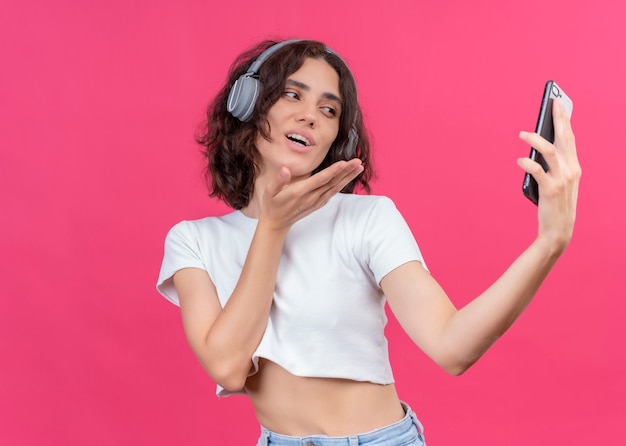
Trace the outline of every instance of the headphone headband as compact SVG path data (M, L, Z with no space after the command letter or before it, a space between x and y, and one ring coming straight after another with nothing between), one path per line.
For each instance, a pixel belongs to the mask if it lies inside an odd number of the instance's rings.
M256 75L257 75L260 68L265 61L267 59L273 54L281 48L290 44L302 41L304 39L293 39L280 42L271 46L258 56L258 57L251 65L246 74L250 73Z

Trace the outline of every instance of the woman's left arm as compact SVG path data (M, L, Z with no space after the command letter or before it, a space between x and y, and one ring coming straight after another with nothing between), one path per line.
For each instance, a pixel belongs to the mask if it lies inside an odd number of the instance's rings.
M576 153L574 136L566 112L559 101L555 101L553 108L555 131L555 143L551 144L535 133L521 132L520 138L541 152L551 169L545 173L539 164L527 158L518 159L519 166L534 176L539 185L540 197L538 209L538 236L533 242L490 287L460 310L456 309L440 286L418 262L410 262L395 269L381 280L381 286L388 300L390 307L403 328L411 338L423 351L448 372L455 375L461 374L480 358L491 345L507 330L525 309L552 268L571 240L575 219L578 188L581 172Z

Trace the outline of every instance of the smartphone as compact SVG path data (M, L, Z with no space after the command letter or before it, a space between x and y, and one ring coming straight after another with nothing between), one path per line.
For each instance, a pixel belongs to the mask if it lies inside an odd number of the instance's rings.
M548 80L545 86L536 128L536 132L551 143L554 143L554 128L552 114L553 101L558 98L564 105L568 115L571 118L573 107L573 102L557 84L553 80ZM527 198L537 205L539 200L539 193L538 184L531 174L526 173L523 180L522 191ZM538 151L531 147L529 158L543 165L542 166L546 172L550 169L544 158Z

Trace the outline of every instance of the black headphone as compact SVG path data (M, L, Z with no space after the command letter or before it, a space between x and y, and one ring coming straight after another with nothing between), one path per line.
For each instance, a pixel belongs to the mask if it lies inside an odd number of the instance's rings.
M235 82L229 93L227 104L227 111L236 118L243 122L248 121L253 114L254 108L262 87L258 77L259 70L263 63L267 59L279 49L289 44L302 41L302 39L295 39L280 42L270 47L263 52L258 57L251 65L247 72L240 76ZM340 155L347 158L351 158L355 156L358 142L358 134L354 123L348 134L348 142L339 151ZM327 48L333 55L337 53Z

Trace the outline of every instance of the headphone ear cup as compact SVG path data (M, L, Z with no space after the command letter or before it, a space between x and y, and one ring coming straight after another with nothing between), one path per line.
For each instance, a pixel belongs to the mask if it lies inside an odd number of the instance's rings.
M260 91L260 83L258 79L247 75L239 77L231 89L227 103L227 109L233 116L241 121L245 121L249 120L253 113L255 104Z
M354 126L349 130L348 140L345 144L340 151L341 156L346 159L352 159L356 154L356 149L358 142L358 134L356 129Z

